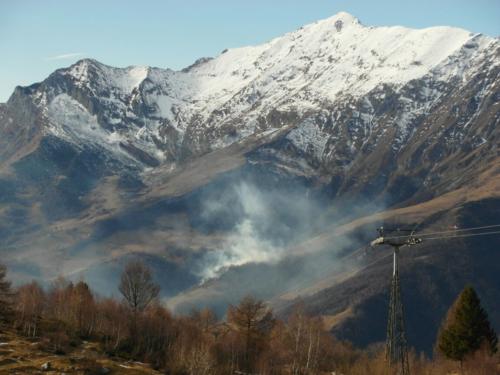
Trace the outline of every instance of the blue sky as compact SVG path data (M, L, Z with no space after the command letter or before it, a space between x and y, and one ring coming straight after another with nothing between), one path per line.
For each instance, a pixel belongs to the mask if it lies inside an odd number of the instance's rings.
M366 25L399 25L418 28L440 25L451 25L494 36L500 36L500 0L300 0L166 0L162 1L144 0L137 1L101 0L72 1L60 0L0 0L0 102L6 101L16 85L26 85L43 80L55 69L69 65L84 57L91 57L113 66L146 65L179 69L188 65L198 58L204 56L214 56L224 49L252 44L258 44L308 23L331 16L340 11L350 12Z

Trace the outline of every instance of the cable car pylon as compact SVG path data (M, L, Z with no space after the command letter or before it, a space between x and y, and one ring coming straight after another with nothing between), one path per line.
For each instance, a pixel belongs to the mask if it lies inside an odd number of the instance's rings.
M404 320L404 311L401 296L401 289L399 271L399 251L401 247L417 245L423 241L419 238L414 237L413 231L408 235L385 236L384 227L378 228L379 237L371 242L371 246L382 245L388 245L392 247L393 251L393 269L388 317L385 356L391 368L395 368L397 375L410 375L407 344ZM396 232L403 232L397 228Z

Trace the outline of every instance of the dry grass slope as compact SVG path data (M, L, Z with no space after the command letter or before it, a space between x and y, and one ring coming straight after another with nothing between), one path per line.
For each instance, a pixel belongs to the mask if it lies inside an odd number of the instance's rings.
M19 336L12 332L6 332L0 336L0 374L24 374L77 374L81 375L116 374L133 375L156 374L160 374L160 372L154 370L146 364L135 362L129 362L115 358L111 358L105 355L99 348L98 344L90 342L84 342L78 347L74 347L72 352L62 355L58 355L45 351L41 342L37 340L28 340ZM42 365L50 362L50 369L42 371Z

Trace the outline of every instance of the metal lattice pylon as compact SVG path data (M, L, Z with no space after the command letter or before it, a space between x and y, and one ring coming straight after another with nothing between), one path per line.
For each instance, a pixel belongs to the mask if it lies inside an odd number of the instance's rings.
M398 258L399 252L399 246L393 246L393 271L389 309L386 345L386 359L389 363L391 368L395 368L397 375L410 375L409 366L406 337L405 333L403 305L401 298L401 293Z

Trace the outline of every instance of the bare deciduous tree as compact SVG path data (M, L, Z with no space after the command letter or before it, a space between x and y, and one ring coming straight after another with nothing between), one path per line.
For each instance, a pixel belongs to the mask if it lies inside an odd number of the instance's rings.
M95 321L96 309L93 295L88 285L84 282L80 280L72 289L69 302L72 320L71 322L76 329L80 336L85 337L90 336L93 332Z
M212 327L216 325L217 321L217 317L213 311L209 308L204 308L200 310L192 310L190 317L195 323L204 333L208 333Z
M16 315L16 324L22 331L24 335L32 337L37 336L40 322L44 308L45 302L45 293L38 283L34 282L22 286L18 288L15 307Z
M260 352L264 350L265 346L268 342L269 335L275 323L272 311L267 308L264 302L249 296L243 299L238 306L230 306L228 310L228 322L241 336L243 340L245 349L243 355L243 365L242 369L247 372L252 372L257 358Z
M126 338L127 332L126 333L127 321L126 307L122 304L111 298L101 300L98 304L98 311L97 330L101 333L104 347L107 352L111 353L115 352Z
M321 349L325 345L320 345L322 337L325 331L321 319L317 317L311 317L306 314L304 305L299 304L294 310L288 320L288 329L290 346L294 349L291 351L292 365L292 375L307 373L311 371L316 371L321 355Z
M143 311L150 303L156 299L159 293L160 289L159 285L154 282L150 268L141 261L131 261L126 265L121 277L119 288L119 290L134 313Z

